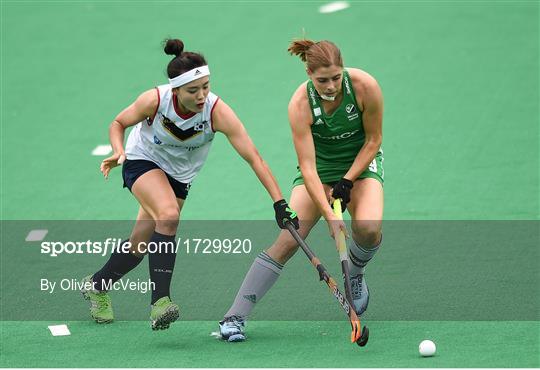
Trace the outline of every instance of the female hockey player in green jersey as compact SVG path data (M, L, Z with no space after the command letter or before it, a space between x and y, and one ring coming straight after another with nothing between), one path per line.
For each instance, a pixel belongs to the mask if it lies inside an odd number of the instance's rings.
M380 88L376 80L366 72L353 68L344 68L340 50L332 42L304 40L291 42L288 51L306 63L306 69L309 80L301 84L293 94L288 107L288 114L299 165L299 172L294 180L290 203L300 219L300 235L305 238L321 216L326 220L332 237L343 231L347 234L345 224L335 216L330 206L334 199L340 199L351 215L352 238L349 238L349 263L354 307L359 316L367 309L369 293L364 276L364 268L380 247L382 237L381 228L383 213L383 172L382 131L383 100ZM233 304L220 323L221 337L231 342L245 340L245 321L255 305L278 279L284 264L297 252L298 245L287 231L283 230L273 245L255 259L242 284Z

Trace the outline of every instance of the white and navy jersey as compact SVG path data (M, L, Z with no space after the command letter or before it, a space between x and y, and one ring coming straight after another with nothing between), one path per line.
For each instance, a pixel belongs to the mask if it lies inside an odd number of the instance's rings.
M156 87L158 94L158 107L154 117L150 117L136 125L130 133L126 144L126 156L128 160L148 160L154 162L165 172L175 179L183 183L190 183L201 169L206 159L215 134L212 124L212 112L220 97L210 92L206 99L202 113L193 113L186 115L181 114L177 106L176 100L169 84Z

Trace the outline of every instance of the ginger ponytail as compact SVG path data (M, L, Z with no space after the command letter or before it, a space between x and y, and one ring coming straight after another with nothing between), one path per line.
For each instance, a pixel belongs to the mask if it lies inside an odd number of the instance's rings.
M289 46L287 51L292 55L298 55L302 61L306 63L308 69L312 72L321 67L329 67L333 65L343 67L343 62L340 50L335 44L328 40L324 40L316 42L308 39L303 39L299 40L293 40Z
M310 47L314 45L315 43L314 41L306 39L302 39L304 40L293 40L289 46L288 51L291 55L295 55L299 56L302 61L306 63L306 54Z

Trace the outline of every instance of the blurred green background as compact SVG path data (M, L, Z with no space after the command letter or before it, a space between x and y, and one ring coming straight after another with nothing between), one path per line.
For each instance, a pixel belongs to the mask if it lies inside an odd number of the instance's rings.
M533 224L490 223L467 244L442 233L425 235L421 226L393 233L369 269L373 297L370 316L383 318L369 321L372 337L363 351L347 343L347 321L251 321L248 327L248 342L234 347L208 336L218 328L214 321L189 321L199 287L182 267L190 261L181 258L173 283L181 308L187 299L187 316L165 333L151 333L148 322L122 321L103 327L88 321L45 321L38 307L59 303L19 277L27 268L54 276L70 267L59 263L53 270L38 253L29 253L36 244L21 243L27 230L2 222L2 302L21 304L21 312L36 312L36 322L2 321L1 366L67 367L269 367L539 367L538 295L531 293L540 282L538 267L539 171L539 64L538 1L351 1L348 9L325 15L317 11L324 2L304 1L1 1L1 220L134 220L138 204L123 186L119 168L105 181L98 170L102 157L90 155L95 146L108 143L108 126L114 116L144 91L167 81L164 69L169 61L160 44L167 37L183 39L187 50L203 52L210 64L212 91L234 108L274 173L287 199L297 164L285 111L292 92L307 78L301 61L285 52L292 38L330 39L341 48L346 66L364 69L378 80L384 93L385 220L535 220ZM205 167L196 179L181 215L183 220L273 220L272 202L259 182L222 135L217 135ZM317 310L338 316L337 307L302 256L296 257L255 314ZM230 303L252 257L227 266L232 270L208 289L217 289L219 306ZM119 319L146 314L144 304L128 305L129 299L115 292ZM337 259L322 236L308 240L337 275ZM437 357L424 360L417 355L417 344L428 337L439 345ZM526 303L503 321L461 321L487 314L491 319L521 302ZM65 322L72 330L71 337L53 338L45 326ZM79 265L74 261L73 276L100 265L100 261L82 258ZM453 321L418 321L425 309L428 319L437 319L437 306L442 304ZM384 321L385 313L398 313L399 321ZM86 301L68 308L87 312ZM495 249L488 241L501 234ZM214 306L206 311L221 312L227 308ZM133 276L146 277L144 267Z
M108 126L117 113L144 91L167 81L165 71L169 58L162 50L161 41L168 36L183 39L187 50L203 52L212 70L211 89L236 110L288 198L297 163L285 110L292 92L307 78L301 60L286 53L289 41L306 33L308 38L333 40L342 50L346 66L362 68L377 78L384 92L385 219L538 219L538 2L435 2L352 2L348 9L327 15L317 11L322 2L238 2L2 1L2 219L133 219L138 206L127 190L121 190L121 171L116 169L105 182L98 171L101 158L89 155L95 146L108 143ZM218 135L206 165L194 183L182 215L183 219L273 219L271 201L250 169L232 149L223 135Z

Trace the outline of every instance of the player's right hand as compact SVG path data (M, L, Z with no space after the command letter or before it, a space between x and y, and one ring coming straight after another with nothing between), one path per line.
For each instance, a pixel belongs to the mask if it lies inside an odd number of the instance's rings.
M286 222L291 222L297 231L299 228L299 220L295 211L290 208L287 202L283 199L275 202L273 206L275 211L275 217L279 227L282 229L286 229Z
M339 219L334 215L333 214L327 218L326 219L331 237L336 240L337 237L342 230L346 238L349 238L349 234L345 224L342 220Z
M113 153L113 155L103 160L100 166L100 170L106 179L108 178L109 173L111 169L122 164L125 160L126 158L125 153L121 152L123 153Z

